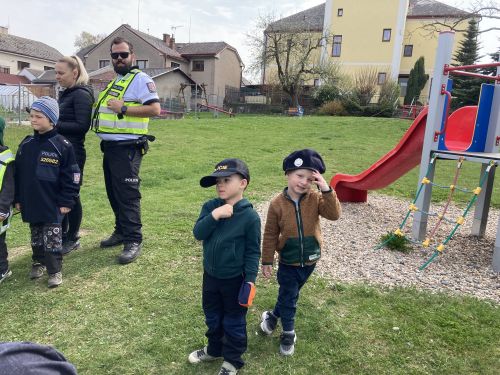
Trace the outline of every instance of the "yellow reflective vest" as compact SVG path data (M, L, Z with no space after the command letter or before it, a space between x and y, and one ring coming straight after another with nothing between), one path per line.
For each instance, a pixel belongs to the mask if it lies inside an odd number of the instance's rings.
M5 174L8 164L14 161L14 156L10 149L7 149L0 153L0 192L2 187ZM10 221L12 216L12 209L11 207L9 215L7 219L1 222L0 227L0 234L4 233L8 229L10 225Z
M94 109L93 122L93 128L96 133L121 134L125 134L144 135L148 133L148 129L149 117L136 117L127 115L123 115L116 113L107 107L108 100L113 99L122 100L127 89L137 74L141 72L139 69L133 69L119 80L115 79L109 83L105 90L100 93ZM141 106L141 103L133 102L123 102L126 107Z

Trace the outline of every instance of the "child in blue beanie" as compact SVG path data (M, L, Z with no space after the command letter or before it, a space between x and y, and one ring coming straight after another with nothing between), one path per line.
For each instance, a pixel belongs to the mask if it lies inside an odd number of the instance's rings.
M3 139L3 135L5 127L5 122L0 116L0 283L12 275L11 271L8 264L8 254L6 240L6 232L9 227L12 214L12 206L14 198L14 171L13 164L14 158L10 149L4 145Z
M15 166L15 206L21 213L23 221L30 223L32 254L33 261L30 275L30 279L39 279L47 269L49 275L48 288L58 287L62 282L62 219L71 209L79 193L80 171L76 161L72 145L67 139L57 133L55 126L58 120L59 112L57 100L44 96L33 102L30 112L30 119L34 134L25 138L19 146L16 157Z

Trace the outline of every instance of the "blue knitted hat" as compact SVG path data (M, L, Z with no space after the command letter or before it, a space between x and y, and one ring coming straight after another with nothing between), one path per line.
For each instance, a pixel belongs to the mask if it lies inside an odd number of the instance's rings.
M59 108L58 104L56 100L48 96L42 96L32 103L31 109L41 112L49 119L52 124L56 125L58 121L59 115Z

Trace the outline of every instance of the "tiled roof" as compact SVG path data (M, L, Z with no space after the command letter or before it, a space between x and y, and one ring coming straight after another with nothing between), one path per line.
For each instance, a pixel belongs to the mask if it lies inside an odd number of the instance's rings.
M148 68L141 70L150 76L153 80L159 76L176 71L186 77L187 79L193 83L197 83L178 67L172 67L168 68Z
M34 83L53 83L57 82L55 76L55 70L51 69L52 70L47 70L45 71L32 82Z
M291 31L295 30L306 31L322 31L324 22L325 4L321 4L311 8L276 21L270 24L266 31L269 32ZM466 17L471 15L469 13L459 9L434 0L410 0L407 17L411 18L444 17Z
M234 49L234 48L224 42L201 42L199 43L176 43L176 47L178 52L183 56L196 55L215 55L219 53L224 49L228 47Z
M143 32L134 29L128 25L121 25L123 26L143 39L160 51L166 54L167 56L177 58L183 60L182 56L176 51L168 47L166 43L161 39L155 37Z
M470 16L469 13L459 9L434 0L410 0L408 12L407 17L415 18L422 17L464 17Z
M63 56L61 53L54 48L47 45L41 42L16 36L8 34L0 34L0 51L8 52L51 61L55 62L56 61Z
M81 48L80 50L76 52L76 55L83 61L86 54L98 44L91 44L91 45Z
M29 84L30 82L26 77L5 73L0 73L0 85L5 84L20 84L18 83L25 84Z
M319 31L323 30L325 8L325 4L321 4L314 7L281 19L270 24L266 30L268 32L274 32L298 30Z
M25 68L26 70L27 71L33 75L33 76L37 77L41 75L44 71L43 70L39 70L30 68Z

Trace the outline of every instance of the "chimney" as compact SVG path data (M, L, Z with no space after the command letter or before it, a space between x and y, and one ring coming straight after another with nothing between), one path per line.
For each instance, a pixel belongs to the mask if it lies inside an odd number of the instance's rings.
M168 44L170 49L175 50L175 38L173 37L171 38L170 39L170 40Z
M163 33L163 42L167 44L168 46L170 43L170 34Z
M9 34L8 29L8 27L0 26L0 34L8 35Z

